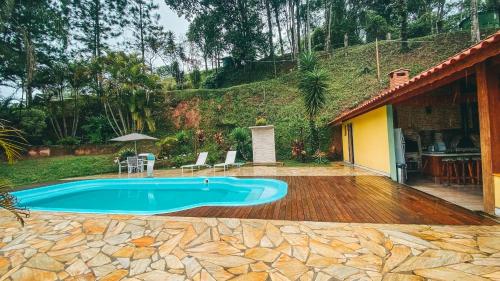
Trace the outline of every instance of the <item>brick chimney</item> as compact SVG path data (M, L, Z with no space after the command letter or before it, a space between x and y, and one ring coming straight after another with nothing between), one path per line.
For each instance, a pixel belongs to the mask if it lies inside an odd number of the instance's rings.
M389 89L391 90L409 81L409 69L400 68L392 71L389 74Z

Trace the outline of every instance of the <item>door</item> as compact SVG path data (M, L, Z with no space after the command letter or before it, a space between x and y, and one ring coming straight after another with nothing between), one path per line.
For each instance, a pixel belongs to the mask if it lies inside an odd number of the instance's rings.
M347 125L348 143L349 159L349 163L354 164L354 153L353 134L353 130L352 123L348 124Z

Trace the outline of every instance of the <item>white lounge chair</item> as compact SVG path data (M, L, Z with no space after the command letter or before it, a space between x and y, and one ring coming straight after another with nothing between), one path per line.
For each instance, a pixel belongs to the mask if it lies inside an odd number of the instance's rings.
M211 166L207 164L206 163L208 152L201 152L200 154L199 152L198 158L195 164L185 165L181 166L181 171L183 174L184 169L191 169L191 171L193 174L195 169L199 169L203 167L207 167L210 168Z
M216 168L221 168L221 166L224 170L225 171L230 168L229 167L233 166L240 167L245 163L236 163L236 156L237 152L235 151L228 151L226 157L225 162L223 163L216 164L213 166L214 170L214 173Z

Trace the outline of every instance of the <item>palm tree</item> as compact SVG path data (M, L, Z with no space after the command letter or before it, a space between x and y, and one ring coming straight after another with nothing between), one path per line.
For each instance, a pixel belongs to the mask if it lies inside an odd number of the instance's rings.
M316 126L315 120L318 114L325 104L325 94L327 89L327 85L326 81L328 78L326 71L315 66L312 70L303 72L300 82L299 87L304 99L304 103L309 120L313 150L319 150L319 135Z
M25 143L25 139L22 136L21 132L17 129L8 126L0 121L0 152L4 154L9 164L13 164L14 160L20 157L20 152L22 149L22 144Z
M22 149L22 145L26 142L21 133L22 132L18 130L5 125L4 123L0 122L0 152L4 154L9 164L13 164L14 160L20 157L20 153ZM17 207L17 198L10 194L7 190L11 188L8 182L0 179L0 208L4 209L14 214L20 223L24 226L24 221L22 215L26 217L30 214L25 208L21 208Z

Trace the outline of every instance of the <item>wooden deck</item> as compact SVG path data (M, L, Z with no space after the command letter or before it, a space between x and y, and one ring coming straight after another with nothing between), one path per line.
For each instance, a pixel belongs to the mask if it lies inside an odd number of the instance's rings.
M488 225L497 224L491 219L414 189L393 182L386 178L377 176L358 176L308 177L288 176L274 178L286 181L289 187L287 196L281 200L268 204L246 207L202 207L174 213L164 214L171 216L212 217L262 219L305 221L349 222L368 223L412 224Z

